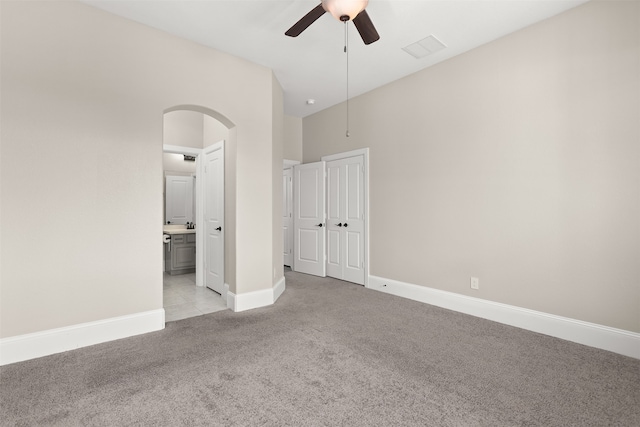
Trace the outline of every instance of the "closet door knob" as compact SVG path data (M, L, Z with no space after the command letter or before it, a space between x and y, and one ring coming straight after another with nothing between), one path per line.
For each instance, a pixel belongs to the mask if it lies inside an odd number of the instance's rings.
M320 227L323 227L323 223L321 223L316 226Z
M349 226L348 225L347 223L344 223L344 226L345 228Z
M338 227L342 227L343 226L342 223L337 224Z
M220 226L216 228L217 231L221 231L222 230L222 226L221 228Z

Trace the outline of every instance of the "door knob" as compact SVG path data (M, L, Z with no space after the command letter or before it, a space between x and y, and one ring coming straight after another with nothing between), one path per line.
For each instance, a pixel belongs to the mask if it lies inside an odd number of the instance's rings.
M320 227L323 227L323 223L321 223L316 226Z
M216 228L217 231L221 231L222 230L222 226L221 228L220 226Z
M343 226L342 223L337 224L338 227L342 227Z
M345 228L349 226L348 225L347 223L344 223L344 226Z

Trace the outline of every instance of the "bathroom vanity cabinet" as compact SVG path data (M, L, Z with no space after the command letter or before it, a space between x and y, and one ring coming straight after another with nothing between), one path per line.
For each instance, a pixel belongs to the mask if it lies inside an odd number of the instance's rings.
M171 234L171 243L165 248L165 268L168 273L172 275L191 273L195 272L196 237L195 233L187 233L183 234Z

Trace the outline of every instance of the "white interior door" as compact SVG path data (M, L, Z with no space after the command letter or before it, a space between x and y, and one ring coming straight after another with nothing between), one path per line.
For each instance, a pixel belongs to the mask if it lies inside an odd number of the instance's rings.
M355 156L327 162L327 275L333 277L360 284L365 284L364 254L365 226L364 218L365 212L364 181L364 156Z
M325 246L325 162L318 162L294 166L293 172L294 176L293 182L294 192L294 258L293 267L294 271L325 277L326 273Z
M293 215L292 196L293 192L292 183L292 169L291 168L283 170L283 253L284 266L293 266Z
M204 230L205 235L204 248L205 285L216 292L222 294L224 285L224 157L224 145L220 143L204 150L203 183L204 221L205 219Z
M194 200L193 195L194 181L193 176L176 176L168 175L166 178L166 189L165 193L166 203L166 208L165 215L167 224L185 224L188 222L193 222L193 210Z
M331 277L342 278L343 274L343 240L344 240L342 224L343 210L343 195L344 191L340 191L344 180L343 171L338 160L331 162L327 162L327 228L327 275Z

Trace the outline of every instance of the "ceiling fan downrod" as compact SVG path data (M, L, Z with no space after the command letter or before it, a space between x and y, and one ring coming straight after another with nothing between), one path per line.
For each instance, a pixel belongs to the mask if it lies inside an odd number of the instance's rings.
M349 126L349 58L348 39L349 41L348 34L348 26L347 26L349 18L345 15L347 19L343 20L344 24L345 32L345 42L344 51L346 55L346 137L348 138L350 137Z

